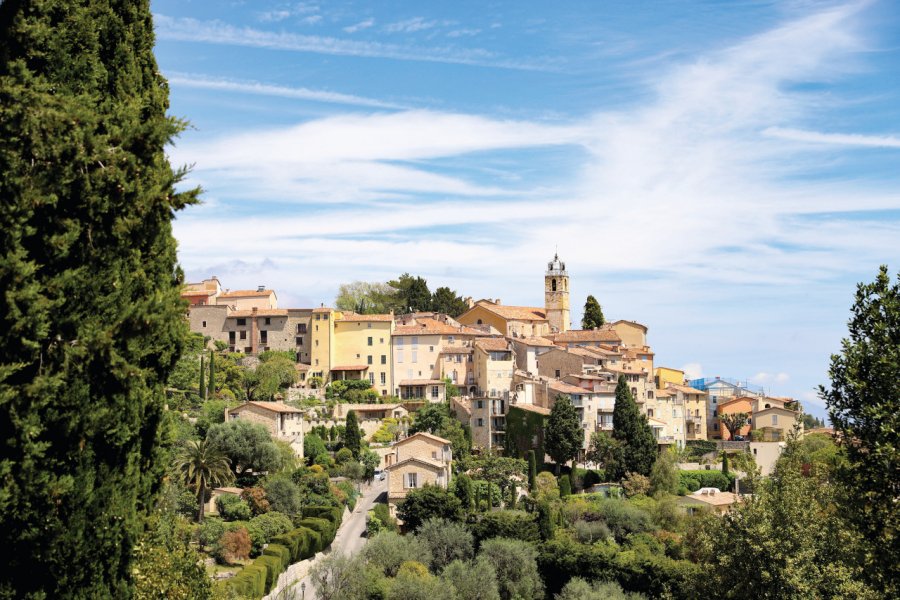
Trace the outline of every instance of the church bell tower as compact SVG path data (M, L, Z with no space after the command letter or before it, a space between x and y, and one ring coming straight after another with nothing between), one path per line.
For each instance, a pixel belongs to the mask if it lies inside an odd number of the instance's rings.
M553 261L549 262L545 276L545 306L546 316L552 332L564 332L570 329L569 279L565 263L560 261L555 253Z

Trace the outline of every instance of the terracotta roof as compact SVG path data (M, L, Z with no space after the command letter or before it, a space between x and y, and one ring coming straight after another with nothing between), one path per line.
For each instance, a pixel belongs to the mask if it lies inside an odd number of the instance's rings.
M620 367L610 365L610 366L605 367L608 371L616 373L635 374L639 374L648 375L648 372L640 368L633 368L628 366L624 366Z
M445 444L451 444L451 441L429 433L425 432L418 432L414 434L395 443L394 445L402 445L414 438L418 436L433 440Z
M484 300L480 300L475 304L498 315L507 320L534 321L546 321L546 314L542 308L537 307L515 306L510 306L498 304Z
M646 334L648 330L647 326L635 321L623 320L618 320L614 322L607 325L611 327L620 324L626 324L638 326L639 328L643 329Z
M265 317L268 316L288 316L288 309L259 309L254 312L253 310L247 310L233 311L228 314L226 318L243 318L255 316Z
M368 365L365 364L361 365L348 365L332 366L330 370L333 371L359 371L368 370Z
M389 471L393 470L402 465L409 462L417 462L440 469L444 469L447 465L427 457L411 456L398 462L386 467L385 470Z
M224 486L226 487L220 487L214 488L213 492L214 491L239 495L244 491L243 488L234 487L230 487Z
M556 345L551 341L542 337L521 337L519 338L512 338L513 341L527 346L540 347L553 347Z
M675 390L687 394L693 394L706 395L706 391L699 390L685 385L668 383L666 388Z
M234 291L223 292L219 297L226 298L253 297L265 297L274 294L274 290L265 290L261 291L257 290L236 290Z
M763 408L757 411L753 414L754 418L758 415L765 413L773 412L777 412L781 414L797 415L797 412L790 409L778 406L773 406L768 408Z
M321 307L312 309L313 314L314 313L329 313L333 311L333 309L329 307Z
M430 335L467 336L482 335L482 332L465 326L454 326L438 320L430 318L417 319L416 324L398 325L393 332L393 336L404 335Z
M347 312L342 312L340 317L335 320L341 322L347 321L366 322L390 322L394 320L394 316L391 314L359 314Z
M181 297L206 297L211 296L217 294L214 290L210 291L185 291L181 293Z
M440 354L471 354L473 351L473 347L455 346L445 346L441 349Z
M726 406L739 401L748 401L752 407L753 402L758 399L754 397L742 396L735 396L737 397L732 397L724 401L718 402L718 407Z
M555 391L567 394L587 394L591 393L591 390L572 385L561 381L554 381L549 383L549 388Z
M509 342L504 338L480 338L475 341L475 346L486 351L509 351Z
M594 341L599 342L608 341L621 342L621 338L615 331L607 329L597 329L595 330L573 330L552 334L547 337L557 343L570 343Z
M573 346L575 347L560 348L561 351L578 356L586 358L590 358L596 360L600 360L601 356L597 353L590 351L590 349L583 347Z
M531 404L510 404L509 407L510 409L515 408L537 413L546 416L551 414L551 410L547 408Z
M711 505L716 506L730 505L739 501L739 496L731 492L727 492L717 491L713 493L702 493L702 490L698 490L685 497Z
M305 371L310 370L311 366L310 364L300 363L296 363L294 368L298 371Z
M608 356L621 357L622 355L621 351L614 350L608 347L600 345L602 346L574 346L577 348L583 349L595 354L606 357Z
M657 398L662 397L666 397L675 395L671 392L671 391L663 389L658 389L654 391Z
M446 385L446 382L442 380L421 379L421 380L414 379L412 380L403 380L398 383L399 386L407 386L430 385Z
M229 410L229 414L234 413L247 406L250 405L274 412L283 413L302 413L304 410L279 402L255 401L249 401Z

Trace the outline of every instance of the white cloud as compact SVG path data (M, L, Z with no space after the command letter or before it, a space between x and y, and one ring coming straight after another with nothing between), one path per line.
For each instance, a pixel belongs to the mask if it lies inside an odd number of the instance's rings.
M402 105L391 103L369 98L329 91L276 85L252 81L210 77L204 75L174 72L166 76L171 85L190 88L230 91L260 95L309 100L321 102L379 108L400 109Z
M435 20L427 20L422 17L415 17L388 24L383 29L389 33L412 33L433 28L440 23Z
M759 372L749 379L751 382L758 385L783 384L789 381L790 377L787 373L781 372L774 374L766 372Z
M349 26L342 28L347 33L352 33L369 28L375 25L375 18L369 18Z
M693 362L695 363L688 363L682 366L681 369L685 374L685 378L689 380L702 378L704 377L702 365L699 363Z
M854 134L840 134L816 132L790 128L770 127L762 131L763 134L774 138L805 143L830 145L853 146L876 148L900 148L900 137L892 136L878 136Z
M177 18L157 13L153 15L156 34L159 39L199 43L230 45L333 55L350 56L485 66L498 68L528 70L545 70L549 66L540 60L517 60L506 59L486 50L477 48L437 47L433 48L402 45L373 41L351 40L332 37L269 31L247 27L236 27L219 20L203 21L191 18Z

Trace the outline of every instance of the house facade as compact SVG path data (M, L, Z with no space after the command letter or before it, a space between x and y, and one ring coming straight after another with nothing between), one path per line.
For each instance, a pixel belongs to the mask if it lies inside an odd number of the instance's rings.
M388 502L393 507L404 499L410 490L420 488L427 484L447 488L450 482L452 462L452 450L450 441L424 432L420 432L395 443L391 448L391 452L385 455L388 490Z

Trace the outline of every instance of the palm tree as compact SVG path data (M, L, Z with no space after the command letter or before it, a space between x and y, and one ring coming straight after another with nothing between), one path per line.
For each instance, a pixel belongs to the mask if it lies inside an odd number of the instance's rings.
M204 439L200 441L192 440L187 441L175 459L174 464L186 484L196 490L199 503L198 522L202 522L205 504L205 496L207 488L211 486L217 486L232 482L234 477L230 467L230 460L219 450Z

